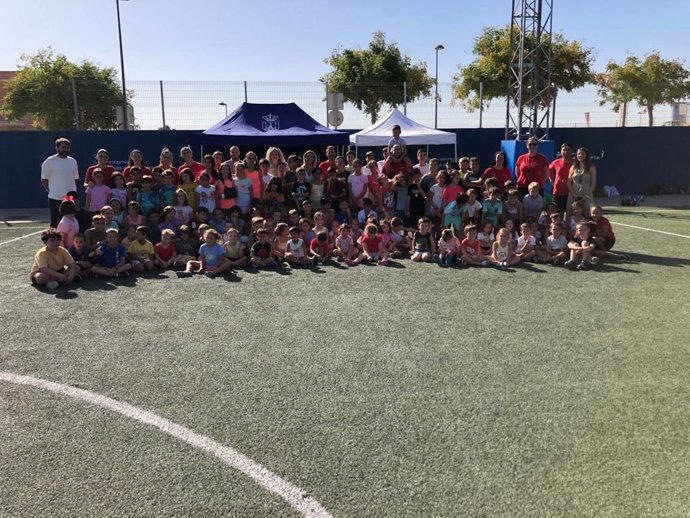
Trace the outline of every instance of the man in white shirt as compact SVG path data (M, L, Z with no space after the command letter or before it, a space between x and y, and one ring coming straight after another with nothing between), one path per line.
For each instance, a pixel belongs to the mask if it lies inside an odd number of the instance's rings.
M69 156L71 145L70 141L65 138L58 138L55 143L56 154L49 157L43 162L41 169L41 182L48 195L50 214L50 226L56 228L60 221L59 206L65 196L71 191L76 191L76 182L79 178L78 166L77 162L74 158Z
M419 169L423 176L429 174L430 170L430 166L427 160L427 154L426 150L422 149L418 149L417 153L417 157L418 163L412 167Z

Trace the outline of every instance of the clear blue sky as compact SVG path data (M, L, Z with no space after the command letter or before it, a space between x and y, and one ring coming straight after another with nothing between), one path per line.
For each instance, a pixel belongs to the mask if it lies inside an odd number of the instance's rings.
M511 0L485 0L481 2L462 0L411 1L403 0L350 0L343 2L308 0L123 0L120 4L127 80L224 81L315 81L329 69L323 61L335 47L366 47L374 31L381 30L415 62L426 61L433 76L434 45L444 44L439 61L439 83L449 83L458 66L472 61L472 41L486 25L504 25L509 21ZM554 30L596 49L596 67L601 70L609 59L622 61L628 52L641 55L658 50L664 57L687 59L690 55L690 1L681 0L554 0ZM3 43L0 47L0 70L15 70L22 53L33 53L48 46L76 61L87 59L120 71L115 0L3 0Z

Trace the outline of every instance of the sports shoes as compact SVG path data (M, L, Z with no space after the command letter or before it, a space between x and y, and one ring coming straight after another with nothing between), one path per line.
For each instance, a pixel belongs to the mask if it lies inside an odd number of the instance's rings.
M215 278L216 274L214 271L206 271L205 274L206 277L209 278Z
M441 258L439 254L434 254L433 258L434 262L440 266L444 266L442 264Z
M618 260L625 261L629 261L631 260L631 256L627 254L623 253L619 253L618 256Z
M404 257L403 253L399 251L395 251L389 256L393 259L399 259Z
M382 259L378 261L378 265L381 266L387 266L388 264L388 259Z
M350 259L345 259L345 263L349 266L355 266L357 264L354 260Z
M49 281L45 284L46 288L50 290L54 290L58 288L59 284L59 282L54 280L50 280L52 281Z
M565 267L572 270L572 269L576 269L577 266L575 262L571 260L569 260L564 263L564 267Z
M450 267L452 266L453 258L452 254L448 254L445 258L444 262L446 267Z
M599 265L601 261L600 260L598 257L592 257L590 261L591 265Z
M589 264L583 261L578 265L577 266L577 270L581 271L585 271L589 269Z
M188 271L183 271L185 270L181 271L177 271L176 274L178 278L185 278L192 277L193 273Z
M482 266L485 267L489 265L489 264L487 260L483 260L481 263ZM467 264L466 263L463 259L463 265Z

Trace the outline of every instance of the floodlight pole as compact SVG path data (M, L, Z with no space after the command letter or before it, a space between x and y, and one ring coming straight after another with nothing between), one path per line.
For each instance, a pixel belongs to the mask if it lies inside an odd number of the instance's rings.
M228 114L227 103L223 102L222 102L217 103L221 106L223 106L225 109L225 116L227 119Z
M126 131L128 128L127 98L126 88L125 71L124 63L123 48L121 26L120 11L119 4L120 0L116 0L117 19L118 25L119 47L120 52L121 70L122 81L123 103L123 126Z
M440 44L435 47L435 117L434 128L437 129L438 125L438 60L439 50L443 50L445 47Z

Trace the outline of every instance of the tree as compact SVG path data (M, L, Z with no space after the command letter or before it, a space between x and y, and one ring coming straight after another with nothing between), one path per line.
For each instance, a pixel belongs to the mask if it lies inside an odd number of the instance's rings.
M367 49L337 49L324 61L332 67L332 71L324 75L320 80L327 84L329 92L341 92L345 100L350 102L370 116L372 123L376 122L379 111L384 103L396 108L404 102L404 92L403 83L407 81L407 100L412 101L417 98L429 96L434 80L428 76L426 63L422 62L413 65L409 57L402 54L395 43L386 43L384 32L376 31Z
M112 68L101 68L89 61L84 61L80 64L71 63L63 54L55 55L52 49L48 48L30 56L22 54L21 58L24 63L16 75L5 84L6 95L0 109L7 120L18 120L26 114L34 114L37 128L52 130L76 129L72 87L72 80L76 82L78 114L81 129L117 129L115 107L123 104L122 91L118 85L116 71Z
M680 60L663 60L658 53L652 53L642 61L636 56L627 57L624 64L620 65L612 61L607 64L606 72L597 76L597 84L599 88L600 104L612 103L615 112L626 106L628 101L634 100L641 106L645 106L648 115L649 127L653 126L653 110L656 105L671 104L690 96L690 72Z
M488 101L495 98L506 98L509 80L510 48L510 25L503 27L492 26L484 28L482 33L474 40L473 53L477 56L475 60L466 66L458 65L458 72L453 78L453 96L463 102L469 112L479 108L479 97L480 83L483 83L483 100ZM593 49L582 46L578 41L569 41L561 34L552 34L551 42L544 36L543 44L551 50L552 62L551 83L558 90L572 91L594 81L594 76L591 69L593 60ZM551 98L543 100L543 104L550 104ZM541 76L547 77L545 67ZM546 62L541 65L546 67Z

